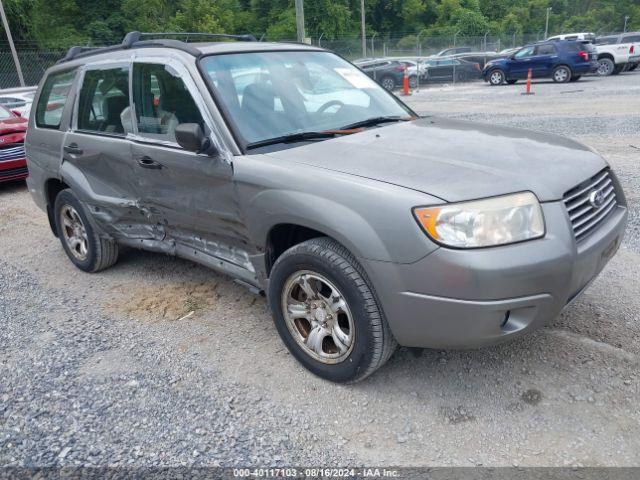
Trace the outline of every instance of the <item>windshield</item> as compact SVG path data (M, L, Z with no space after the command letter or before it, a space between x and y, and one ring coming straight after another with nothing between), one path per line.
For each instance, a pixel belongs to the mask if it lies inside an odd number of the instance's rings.
M201 64L212 85L217 97L246 143L250 144L298 133L333 130L369 119L383 117L406 117L413 114L397 100L366 75L349 63L336 55L326 52L303 51L271 52L228 54L205 57Z

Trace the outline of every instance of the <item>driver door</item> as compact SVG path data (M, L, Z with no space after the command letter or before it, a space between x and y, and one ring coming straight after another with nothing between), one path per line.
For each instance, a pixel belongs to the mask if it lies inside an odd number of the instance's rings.
M215 244L232 245L237 242L235 228L229 219L235 217L238 211L232 180L232 166L223 156L213 157L184 150L176 141L175 130L178 125L184 123L196 123L219 145L212 127L213 123L189 73L181 64L159 59L135 59L132 68L132 99L135 131L133 135L132 153L139 187L139 195L144 213L149 218L159 240L174 242L176 250L186 256L185 251L209 252L207 245Z
M523 48L516 53L510 63L510 73L508 76L515 79L523 79L527 77L529 68L533 68L533 60L535 53L535 46L529 46Z

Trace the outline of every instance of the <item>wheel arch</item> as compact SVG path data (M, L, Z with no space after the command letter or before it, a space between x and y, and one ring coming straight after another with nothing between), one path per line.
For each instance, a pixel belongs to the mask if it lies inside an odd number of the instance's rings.
M69 185L62 180L57 178L48 178L44 184L44 190L46 202L46 208L49 225L54 235L57 237L57 230L55 226L55 221L53 212L56 198L61 191L69 188Z
M308 239L325 236L334 240L348 250L356 257L392 261L392 255L388 250L386 244L373 227L361 214L341 204L306 192L270 190L256 196L248 210L247 224L250 228L252 239L258 250L264 253L267 278L271 268L279 256L289 248Z

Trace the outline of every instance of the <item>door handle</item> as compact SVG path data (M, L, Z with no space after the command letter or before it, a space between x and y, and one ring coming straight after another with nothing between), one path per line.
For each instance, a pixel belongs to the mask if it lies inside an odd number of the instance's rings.
M143 156L138 159L138 165L143 168L152 169L161 169L163 165L159 163L152 159L151 157L147 156Z
M76 143L72 143L63 147L65 152L70 154L81 155L83 154L83 150L79 148L79 147Z

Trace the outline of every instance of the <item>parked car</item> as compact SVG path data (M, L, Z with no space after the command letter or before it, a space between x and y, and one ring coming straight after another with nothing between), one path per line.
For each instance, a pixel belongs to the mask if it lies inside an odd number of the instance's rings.
M399 61L388 59L375 59L377 60L359 61L354 62L363 72L383 86L386 90L391 91L402 86L404 81L405 65ZM415 78L409 80L416 84Z
M481 69L479 63L471 62L465 60L452 58L443 58L441 59L428 59L423 63L426 67L428 76L428 81L434 82L443 81L454 81L463 82L468 80L481 78Z
M446 57L458 54L470 53L474 50L470 47L466 47L462 46L464 47L454 47L445 49L441 51L434 56L439 57Z
M409 79L409 84L410 88L414 89L419 86L419 82L426 82L428 78L428 69L424 61L421 60L420 62L413 60L400 59L399 62L407 67L407 72Z
M598 54L599 65L598 74L602 76L616 75L626 70L635 70L640 63L640 32L630 32L624 34L600 37L596 39L596 47Z
M480 67L482 70L486 64L490 61L501 57L498 53L494 52L480 52L472 52L456 54L448 58L451 58L468 61L466 62L477 63Z
M45 212L70 261L84 272L98 272L116 263L121 245L184 257L230 275L240 283L267 296L277 330L293 357L316 375L337 382L354 382L376 371L392 354L397 345L443 349L475 347L514 339L554 318L590 284L619 248L625 229L628 208L620 183L606 161L589 147L554 135L450 119L422 118L350 63L335 54L313 46L250 42L205 42L190 44L131 32L120 46L93 50L72 48L61 62L47 70L39 88L26 139L30 194ZM317 94L326 101L318 107ZM243 321L231 315L231 324Z
M4 107L0 106L0 183L19 180L26 178L28 174L24 145L25 133L27 129L27 120Z
M527 78L530 69L534 78L552 78L556 83L561 83L579 80L582 75L597 71L598 66L597 55L591 47L583 43L572 41L549 41L526 46L507 58L493 60L486 65L482 73L483 78L492 85L513 84L519 80Z
M28 118L30 113L31 107L35 93L36 87L22 88L0 90L0 105L16 113L18 113L23 117Z

